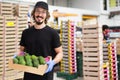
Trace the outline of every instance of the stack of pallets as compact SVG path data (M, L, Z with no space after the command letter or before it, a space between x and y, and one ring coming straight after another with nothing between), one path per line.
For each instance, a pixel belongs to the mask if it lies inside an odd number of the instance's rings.
M71 21L64 21L60 24L62 24L61 31L62 32L61 36L62 40L63 54L63 60L62 58L60 69L61 67L61 74L59 73L58 72L58 76L60 74L60 75L65 74L68 74L67 78L69 75L69 78L71 74L73 76L76 72L77 74L77 70L76 57L76 50L75 35L75 27L72 23Z
M102 38L102 28L96 24L91 23L89 24L84 24L82 28L83 32L83 38L82 36L83 40L82 38L83 42L83 51L82 49L83 53L83 74L84 80L103 80L103 68L102 70L103 62L103 54L102 45L103 47Z
M2 79L3 75L4 65L2 65L4 62L3 51L3 46L4 48L3 43L4 45L3 40L4 34L3 36L4 31L3 27L4 23L4 17L0 16L0 79Z
M7 77L15 75L13 70L9 69L7 63L8 65L8 60L13 56L16 51L15 46L16 48L15 44L16 46L15 38L16 40L16 32L15 34L16 28L15 30L16 24L16 18L14 17L8 16L10 17L6 16L8 17L4 17L4 50L3 48L4 52L3 50L4 58L4 70L5 76L4 74L4 79L7 80Z
M14 8L14 16L27 16L29 8L29 7L30 6L26 5L15 4L13 10Z
M107 62L103 64L103 71L104 79L102 80L110 80L110 78L109 73L110 75L109 70L109 63Z
M63 25L62 28L62 38L63 52L64 55L62 60L61 63L61 71L67 73L71 73L69 74L76 73L77 72L76 61L76 48L75 43L76 45L75 40L75 33L74 35L75 31L75 26L71 24L71 21L66 21L68 22L63 22L62 25Z
M23 78L23 72L21 71L14 70L9 68L8 65L8 60L13 57L14 54L18 51L20 38L21 38L22 31L26 28L28 24L27 25L27 20L28 6L23 4L21 8L21 4L11 4L13 3L0 2L0 66L1 64L0 69L0 79L5 80L12 80L16 79ZM18 10L18 13L16 14L14 9ZM17 5L17 7L15 6ZM17 15L19 16L16 16Z
M15 45L19 45L20 39L21 39L22 31L26 28L27 24L27 16L22 17L21 15L21 17L17 17L17 23L16 27L18 28L16 28L17 34L16 32L17 36L16 39L17 37L16 41L17 39L17 44ZM17 49L19 49L19 46L17 46Z
M117 64L117 60L116 47L116 42L112 42L108 44L108 50L109 62L109 66L110 70L109 68L110 72L110 80L118 80L118 75Z
M116 52L119 56L120 55L120 38L116 40Z
M1 2L0 3L0 15L4 15L8 16L9 15L10 16L11 15L12 17L13 13L13 7L11 3Z
M103 43L103 63L109 62L108 51L108 43Z

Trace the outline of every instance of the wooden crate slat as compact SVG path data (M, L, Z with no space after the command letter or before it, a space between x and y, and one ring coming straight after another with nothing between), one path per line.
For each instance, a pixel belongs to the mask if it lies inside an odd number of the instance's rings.
M96 46L96 48L99 47L100 44L98 43L90 43L86 42L81 45L86 46Z
M5 54L6 57L12 57L14 54L15 53L11 54L7 53L9 54Z
M98 28L94 29L83 29L82 33L85 34L95 34L102 33L102 29L101 28Z
M0 50L0 53L4 52L2 51L4 50ZM1 53L0 56L2 55Z
M15 38L17 36L15 35L7 35L4 37L9 38Z
M16 31L14 30L6 30L5 35L5 36L8 35L16 35Z
M0 31L3 32L3 27L2 29L0 25Z
M89 65L94 65L94 66L97 66L100 65L99 62L96 61L96 62L87 62L87 61L85 61L83 62L84 65L88 65L89 64ZM97 67L96 67L97 68ZM98 70L98 69L97 69Z
M16 5L21 9L26 9L30 7L27 5Z
M3 35L3 31L0 31L0 35Z
M26 28L19 28L18 31L21 32Z
M3 20L4 17L0 15L0 20ZM1 4L1 3L0 2L0 4Z
M84 60L89 61L98 61L99 60L97 56L96 58L94 57L90 58L92 57L87 57L85 58L84 59Z
M11 50L5 50L6 53L11 52L15 52L17 50L12 49L14 50L9 49Z
M4 25L0 23L1 28L2 26Z
M6 49L14 49L15 48L14 44L13 46L7 46Z
M82 38L87 38L85 37L90 38L95 38L102 37L102 34L97 35L99 34L86 34L82 36L84 37Z
M5 12L12 11L11 8L7 7L3 7L5 8L1 8L2 12L4 12L7 11Z
M5 2L1 2L0 4L3 8L3 6L8 6L9 7L13 5L10 3Z
M10 41L12 42L6 42L5 45L9 45L13 44L13 47L15 43L16 45L16 42L14 41Z
M27 24L26 18L25 20L20 20L22 21L19 20L18 24Z
M3 75L3 73L4 72L0 71L0 79L2 79L1 75Z
M97 76L95 77L99 76L99 72L96 71L96 72L85 71L84 74L85 76L89 75L87 76Z
M96 48L83 48L84 51L98 51L100 49Z
M83 30L85 28L96 28L101 27L96 24L91 24L89 25L84 25L82 26Z
M0 68L1 68L5 67L3 65L3 61L0 61L1 63L0 64Z
M28 13L27 11L22 11L22 9L19 13L24 15Z
M6 28L6 31L10 31L11 30L15 31L15 26L12 26L12 28ZM8 27L10 26L5 26Z
M86 76L85 75L84 80L98 80L100 78L98 77L94 77L90 76Z
M8 42L11 41L15 41L15 38L10 38L12 39L7 39L4 41Z
M3 54L1 54L3 51L2 49L0 52L0 57L1 56L3 56Z
M98 51L96 52L85 52L84 50L83 55L86 56L88 55L93 56L99 56L100 55Z

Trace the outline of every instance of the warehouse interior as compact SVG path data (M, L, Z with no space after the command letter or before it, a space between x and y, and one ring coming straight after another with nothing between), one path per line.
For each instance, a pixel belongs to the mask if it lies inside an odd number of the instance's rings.
M60 39L62 45L63 51L63 59L55 66L54 71L54 80L120 80L120 0L0 0L0 80L23 80L23 76L25 71L30 71L34 73L39 74L40 73L36 70L32 69L33 68L28 69L28 65L25 69L24 66L23 66L19 68L15 65L10 65L13 64L10 59L13 59L14 54L18 52L20 39L21 39L22 32L26 29L30 27L31 26L27 23L32 23L34 26L34 22L31 16L31 13L33 9L36 2L41 1L47 2L49 6L50 18L48 21L47 25L48 25L54 29L59 33ZM105 35L103 35L103 25L107 25L109 28L109 30L105 32ZM43 68L39 70L44 73ZM104 36L108 38L104 40Z

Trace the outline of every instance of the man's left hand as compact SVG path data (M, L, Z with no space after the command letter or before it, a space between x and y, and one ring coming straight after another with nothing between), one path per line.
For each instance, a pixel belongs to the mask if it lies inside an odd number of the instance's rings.
M56 63L52 60L51 60L47 62L48 67L45 73L47 73L51 71L52 71L53 68L55 64Z

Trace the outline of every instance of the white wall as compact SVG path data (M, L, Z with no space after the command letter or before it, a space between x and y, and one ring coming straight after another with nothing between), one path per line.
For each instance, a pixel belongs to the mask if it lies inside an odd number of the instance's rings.
M48 0L46 1L50 4L48 5L58 6L67 7L68 5L68 4L67 0L54 0L54 3L53 0Z
M81 22L82 20L82 15L96 15L94 16L100 15L100 13L96 11L85 10L81 9L70 8L64 7L53 6L49 5L49 11L51 16L49 20L49 21L53 21L54 19L52 15L53 10L57 10L56 9L60 12L63 13L69 13L76 14L79 16L70 17L72 16L68 17L59 17L59 21L64 20L71 20L77 22Z
M100 1L102 0L70 0L71 6L72 7L76 8L74 7L79 8L90 10L92 10L99 11L100 9Z
M110 19L109 25L112 26L120 26L120 15L118 15L114 16L114 17Z

